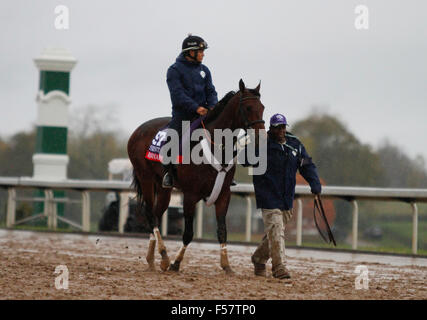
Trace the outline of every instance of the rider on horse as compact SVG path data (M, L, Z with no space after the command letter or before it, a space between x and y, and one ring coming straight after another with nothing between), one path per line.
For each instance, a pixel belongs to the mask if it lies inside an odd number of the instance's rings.
M211 74L208 68L201 63L204 57L204 50L208 48L207 44L201 37L190 35L183 40L182 51L174 64L170 66L167 72L167 82L170 93L172 104L172 119L169 125L169 129L175 129L178 133L179 137L182 137L182 121L191 121L197 117L206 115L209 109L213 108L218 103L217 93L213 84ZM171 188L173 184L172 164L163 164L165 174L161 185L165 188Z

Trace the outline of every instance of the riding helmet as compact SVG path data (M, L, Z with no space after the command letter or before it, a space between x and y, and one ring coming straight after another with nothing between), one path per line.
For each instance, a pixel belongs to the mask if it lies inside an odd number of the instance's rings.
M204 50L208 48L206 41L204 41L201 37L192 35L193 34L189 34L184 40L182 44L182 52L187 52L191 50Z

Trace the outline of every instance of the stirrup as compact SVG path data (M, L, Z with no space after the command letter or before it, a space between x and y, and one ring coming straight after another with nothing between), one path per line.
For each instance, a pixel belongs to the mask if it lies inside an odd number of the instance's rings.
M164 176L162 182L162 187L165 188L172 188L173 186L173 181L172 177L169 173L168 171Z

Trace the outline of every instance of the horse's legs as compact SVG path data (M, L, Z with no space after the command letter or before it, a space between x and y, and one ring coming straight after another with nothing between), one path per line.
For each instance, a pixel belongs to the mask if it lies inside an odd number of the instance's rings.
M195 209L195 200L188 197L184 196L184 215L185 225L183 237L183 245L178 252L176 256L173 264L171 265L170 270L175 271L179 271L180 265L184 257L185 252L187 247L193 239L193 221Z
M155 217L153 217L154 195L154 188L152 183L150 183L150 179L139 179L141 185L142 197L139 201L141 201L141 210L145 210L145 212L141 212L141 214L145 214L149 225L151 230L153 230L155 223ZM146 257L146 260L148 264L148 268L147 271L155 271L154 260L154 255L156 243L156 240L153 233L151 233L150 236L148 249Z
M147 253L146 260L149 266L147 270L148 271L155 271L154 260L154 251L155 253L156 240L153 233L150 233L149 244Z
M220 198L216 201L215 205L216 211L217 229L217 233L218 241L220 245L220 264L223 270L228 274L233 273L228 260L227 246L226 245L227 240L226 217L227 212L230 200L231 193L228 191L220 196Z
M157 184L155 188L157 192L155 204L153 211L153 215L155 218L156 223L153 229L154 236L158 246L158 250L162 258L160 265L161 271L166 271L170 265L170 260L167 254L166 248L165 246L158 227L160 221L163 214L167 209L169 205L171 194L171 189L166 189L159 187Z

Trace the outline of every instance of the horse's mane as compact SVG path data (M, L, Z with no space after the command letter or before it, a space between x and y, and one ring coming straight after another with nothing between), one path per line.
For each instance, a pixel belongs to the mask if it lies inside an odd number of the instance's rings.
M232 91L230 91L221 99L211 111L209 111L207 116L206 117L205 122L207 122L215 120L224 110L228 103L238 92ZM253 89L248 89L249 92L258 97L260 97L261 96L257 90Z
M232 91L230 91L223 97L211 111L209 111L207 116L205 120L205 122L207 122L215 120L222 112L230 100L235 96L236 92Z
M237 94L235 91L230 91L223 97L211 111L209 111L207 116L205 120L207 123L214 120L220 115L227 105L230 100ZM260 97L260 93L258 92L254 89L248 89L248 91L258 97Z

